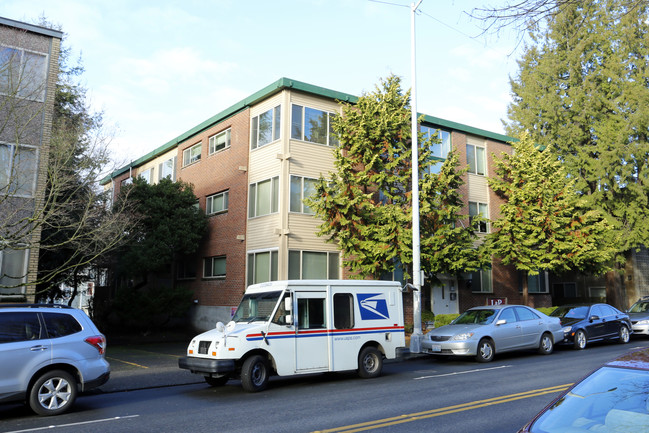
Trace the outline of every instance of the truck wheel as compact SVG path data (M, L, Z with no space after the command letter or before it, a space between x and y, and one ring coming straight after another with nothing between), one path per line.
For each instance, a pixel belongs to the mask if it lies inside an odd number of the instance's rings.
M543 355L548 355L552 353L553 351L553 346L554 348L552 336L548 333L544 333L541 337L540 343L539 345L538 352Z
M269 369L265 358L260 355L255 355L246 359L243 364L241 372L241 380L244 390L248 392L258 392L263 390L267 387L269 376Z
M77 394L77 384L75 379L72 375L65 371L59 370L54 370L45 373L36 380L29 392L29 405L33 411L39 415L46 416L61 414L69 409L75 401Z
M218 377L215 377L205 376L205 380L208 385L212 387L217 387L225 385L228 381L230 377L228 377L230 376L226 374Z
M359 367L358 370L359 376L363 378L372 378L377 377L381 374L383 361L382 355L380 351L373 346L366 347L360 352L358 362Z
M486 338L479 341L477 349L476 360L483 363L489 362L493 360L495 349L494 351L494 346L492 341Z

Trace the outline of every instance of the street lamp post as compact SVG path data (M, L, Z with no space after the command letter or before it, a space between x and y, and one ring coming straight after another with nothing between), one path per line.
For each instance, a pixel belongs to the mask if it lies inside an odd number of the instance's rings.
M417 9L424 0L420 0L416 3L411 3L411 105L412 113L411 117L412 129L412 239L413 261L413 318L414 324L410 342L410 350L413 354L421 352L421 340L423 335L421 325L421 284L420 242L419 205L419 192L418 137L416 94L416 60L415 37L415 15Z

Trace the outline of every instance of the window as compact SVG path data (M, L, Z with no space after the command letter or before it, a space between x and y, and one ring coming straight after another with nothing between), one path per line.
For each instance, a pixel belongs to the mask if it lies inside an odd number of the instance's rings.
M281 106L277 106L272 109L252 118L251 135L251 149L255 149L266 145L280 138Z
M220 256L218 257L209 257L204 259L204 278L226 278L226 256Z
M314 214L313 210L306 205L303 201L306 198L312 197L315 193L315 188L317 181L316 179L312 179L296 176L291 176L290 187L290 211L293 212L309 214Z
M228 204L229 190L224 192L209 196L206 199L206 214L210 215L218 213L225 212L228 210Z
M248 253L247 273L248 281L248 285L270 281L276 281L278 274L278 251L262 251L262 252Z
M170 179L172 182L176 180L175 172L176 162L176 157L173 157L159 164L158 177L158 181L164 178Z
M291 133L291 138L310 142L334 146L339 144L337 137L332 127L332 121L337 114L293 104L292 108Z
M353 295L345 293L336 293L333 297L333 304L334 326L335 329L350 329L354 327L354 314Z
M532 311L526 308L522 307L515 307L516 312L518 317L520 321L524 321L535 320L539 319L538 315Z
M547 279L546 272L542 272L537 275L528 275L528 293L548 293L548 288L547 290L546 283ZM522 291L522 283L521 285L520 291Z
M298 329L319 329L326 328L325 299L321 298L300 298L298 301Z
M139 176L142 179L147 183L150 184L152 183L152 178L153 178L152 174L153 170L154 169L150 168L140 173Z
M82 330L82 326L77 321L74 317L68 314L60 313L50 313L44 312L43 315L47 332L48 338L56 338L74 334L79 332Z
M488 233L488 216L489 218L488 209L488 205L484 203L474 202L469 201L469 219L471 224L474 217L479 216L483 219L478 223L478 233Z
M38 316L36 312L4 312L0 314L0 343L7 343L41 339L41 325Z
M274 178L255 183L250 185L249 198L249 217L252 218L278 212L279 184L279 177L274 177Z
M5 144L0 144L0 189L11 195L29 196L33 196L35 191L38 159L38 156L36 148L24 146L20 146Z
M183 167L194 163L201 159L202 143L198 143L183 151Z
M513 323L517 321L517 319L513 308L505 308L507 309L503 309L503 310L498 318L498 320L503 320L503 319L507 321L507 323Z
M295 280L304 279L338 279L340 266L338 252L324 252L302 251L289 251L289 256L288 271L289 279Z
M573 298L577 297L577 287L576 283L570 282L564 283L554 283L553 288L554 296L561 298L561 297L566 298Z
M493 293L491 269L481 270L471 273L471 278L468 282L468 286L472 292L481 293Z
M0 92L11 96L15 95L19 97L43 101L45 97L47 64L47 58L45 55L29 52L14 48L0 46Z
M469 173L480 175L486 175L486 149L483 147L476 146L468 144L467 147L467 162L469 166Z
M209 153L210 155L221 150L225 149L230 147L231 139L231 128L210 137L209 140Z
M18 249L4 248L0 253L0 268L1 272L0 277L0 287L7 288L15 287L25 282L27 271L27 266L28 250L24 249Z
M423 134L425 139L428 139L436 134L437 134L436 140L441 142L431 143L430 146L431 156L444 159L446 158L451 149L451 136L450 132L443 130L435 128L425 126L421 126L420 129Z

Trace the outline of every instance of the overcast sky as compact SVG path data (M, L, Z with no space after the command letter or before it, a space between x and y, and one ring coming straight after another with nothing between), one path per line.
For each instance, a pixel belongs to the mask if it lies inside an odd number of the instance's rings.
M393 73L403 78L404 89L411 87L410 33L410 1L326 0L1 0L0 16L35 24L41 16L61 26L66 35L64 43L73 49L75 57L81 54L86 70L83 77L93 108L105 111L106 121L117 128L111 147L119 165L144 155L217 113L282 77L356 95L373 90L379 79ZM480 36L479 23L465 14L475 7L483 6L488 0L422 0L416 20L417 72L417 103L419 112L499 133L504 133L502 124L510 98L509 77L517 72L516 36L511 34Z

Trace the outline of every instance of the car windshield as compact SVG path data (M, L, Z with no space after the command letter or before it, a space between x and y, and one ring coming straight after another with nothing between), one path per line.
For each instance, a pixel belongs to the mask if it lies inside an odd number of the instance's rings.
M468 310L456 318L451 324L458 325L471 324L475 324L486 325L492 322L496 315L496 311L492 309L478 309L474 310Z
M272 313L277 303L282 291L271 291L273 292L268 292L249 294L245 294L232 320L236 322L244 322L249 323L255 321L267 321Z
M549 316L564 318L584 319L587 316L589 308L588 306L580 306L576 307L560 307L554 310Z
M649 371L624 368L602 367L551 406L530 428L530 432L537 433L548 433L562 431L578 431L635 432L644 431L649 423L649 415L646 401L649 388Z
M649 301L637 301L629 310L630 313L639 313L648 312L649 310Z

